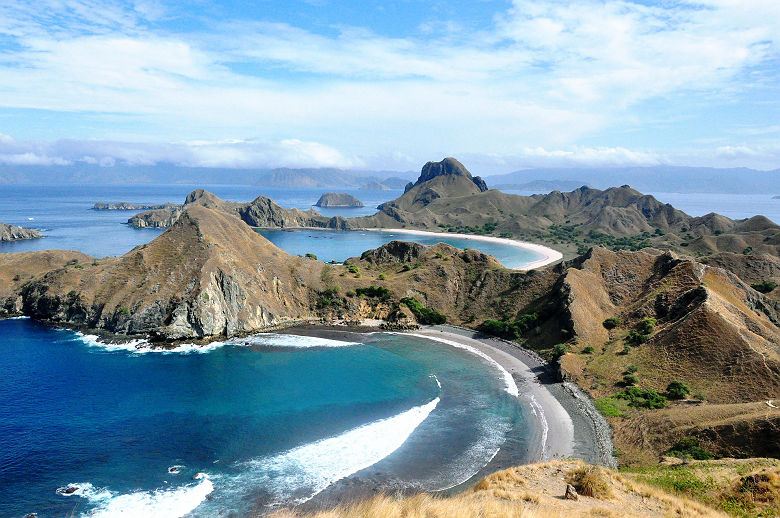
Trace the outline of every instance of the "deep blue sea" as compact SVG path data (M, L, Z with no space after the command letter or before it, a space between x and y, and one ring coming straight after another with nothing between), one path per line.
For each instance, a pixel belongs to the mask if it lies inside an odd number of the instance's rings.
M77 516L213 516L263 511L274 505L304 501L338 479L360 472L369 477L401 480L424 489L443 489L462 482L480 470L507 441L521 458L527 435L523 400L509 395L501 372L469 352L420 338L384 333L339 335L337 339L286 335L259 335L201 349L185 346L166 354L127 346L107 346L72 331L49 328L28 319L0 320L0 515Z

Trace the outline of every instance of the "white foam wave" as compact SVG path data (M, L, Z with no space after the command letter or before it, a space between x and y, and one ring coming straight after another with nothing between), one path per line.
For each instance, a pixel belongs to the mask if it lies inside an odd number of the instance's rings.
M198 473L195 477L198 483L170 489L160 489L152 491L141 491L124 494L117 494L105 488L95 488L91 483L74 484L58 489L56 493L67 496L78 496L86 499L96 507L82 516L97 518L123 516L151 516L163 518L177 518L183 516L197 508L214 489L213 484L206 473ZM74 487L78 488L67 495L66 490Z
M400 333L406 336L413 336L443 343L458 348L463 349L486 360L497 368L501 374L504 382L506 392L515 397L519 397L519 390L512 376L503 366L490 356L482 351L473 347L456 341L429 335L417 333Z
M138 339L125 342L107 342L103 341L96 335L85 334L79 331L75 331L76 336L81 342L90 347L98 348L110 352L117 352L122 351L134 354L145 354L149 353L166 354L201 354L210 352L225 345L225 342L213 342L201 345L189 343L180 344L174 347L165 348L157 346L153 346L150 342L142 339Z
M435 381L436 382L439 389L440 391L442 388L442 386L438 378L435 374L431 374L431 376Z
M13 317L9 317L5 320L17 320L26 319L30 319L30 317L28 316L17 316Z
M545 460L549 460L547 438L548 440L549 426L543 409L541 406L532 394L528 394L528 399L532 412L540 421L542 433L541 442L542 449L541 450L541 456L540 461Z
M235 345L254 345L278 347L304 348L319 347L346 347L360 344L356 342L343 341L310 336L270 333L259 333L242 338L230 339L227 343Z
M300 446L275 456L251 460L245 464L250 468L241 476L257 487L261 486L271 491L277 500L275 504L305 502L335 482L375 464L397 450L438 405L439 397L426 404L413 408L395 416L366 424L333 437Z

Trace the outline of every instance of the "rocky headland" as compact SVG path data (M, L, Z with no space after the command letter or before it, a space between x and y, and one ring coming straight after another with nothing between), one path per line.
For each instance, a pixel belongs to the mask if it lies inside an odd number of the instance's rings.
M102 211L106 210L111 211L119 211L150 210L179 207L178 205L172 203L158 204L138 204L127 202L105 203L107 202L98 202L93 205L92 210Z
M2 223L0 223L0 242L33 239L44 237L42 233L36 230Z
M372 181L361 186L359 190L374 191L379 191L390 190L391 188L384 184L377 181Z
M315 204L315 206L327 208L328 207L355 208L363 207L364 205L359 199L347 193L328 192L321 195L321 196Z

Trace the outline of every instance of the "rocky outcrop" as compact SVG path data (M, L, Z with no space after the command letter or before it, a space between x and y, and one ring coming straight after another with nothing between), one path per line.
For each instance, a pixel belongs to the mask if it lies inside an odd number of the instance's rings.
M36 230L0 223L0 242L33 239L44 237L42 233Z
M324 208L331 207L356 208L365 206L362 202L353 196L347 193L328 192L321 195L315 206Z
M126 210L130 211L135 210L152 210L177 207L177 205L171 203L159 204L138 204L127 202L108 203L104 202L98 202L93 205L92 210L102 211L106 210L113 211L121 211Z
M147 245L140 246L119 258L52 271L25 284L20 292L23 314L44 320L78 325L128 336L143 335L165 340L197 339L218 336L227 336L263 329L289 320L312 315L314 291L309 286L317 287L320 262L297 270L295 265L298 260L281 251L234 216L193 204L185 210L170 229Z
M318 228L347 229L350 225L344 217L335 217L329 218L321 215L314 210L302 211L298 209L287 209L283 208L267 197L260 196L248 203L241 203L225 201L208 191L197 189L187 196L183 205L144 212L136 215L128 220L128 224L137 228L167 228L173 225L181 215L184 209L194 206L201 206L236 216L250 226L264 228Z

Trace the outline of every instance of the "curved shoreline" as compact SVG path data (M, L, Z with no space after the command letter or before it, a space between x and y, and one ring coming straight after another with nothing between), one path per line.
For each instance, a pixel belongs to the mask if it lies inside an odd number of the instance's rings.
M394 232L415 235L440 236L446 236L471 240L478 241L497 243L528 250L541 254L543 258L526 264L521 268L507 268L513 270L526 271L542 267L557 262L563 258L563 254L551 248L539 244L521 241L514 239L470 234L437 232L402 228L362 228L353 230L384 232Z

